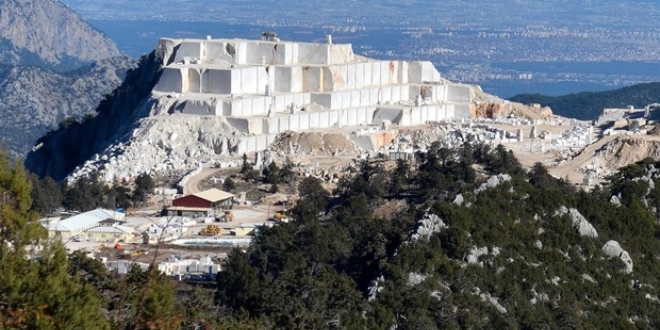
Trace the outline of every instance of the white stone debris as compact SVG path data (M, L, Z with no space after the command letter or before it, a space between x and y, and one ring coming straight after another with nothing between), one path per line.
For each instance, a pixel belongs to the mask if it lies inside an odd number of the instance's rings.
M489 293L482 293L479 288L475 288L476 294L479 295L480 299L484 302L488 302L496 308L500 313L505 314L507 313L507 309L499 303L498 298L494 297Z
M460 206L463 205L464 201L464 198L462 194L458 194L453 201L453 203Z
M535 247L539 249L542 249L543 247L543 243L539 240L537 240L534 244Z
M415 232L411 236L411 241L416 241L422 239L426 241L429 241L432 235L439 232L448 226L435 214L426 213L422 219L417 222L418 226Z
M533 296L530 300L530 302L533 306L534 305L538 302L545 302L549 301L549 296L545 293L539 293L534 289L532 289L531 292Z
M368 292L368 301L373 301L377 298L377 294L383 290L383 287L379 284L384 282L385 280L383 276L380 276L380 277L372 281L371 281L370 285L367 290Z
M618 242L610 240L603 246L602 250L604 254L611 258L619 258L625 265L624 273L628 274L633 273L633 262L630 256L627 251L626 251L620 246Z
M408 280L408 285L410 286L414 286L419 284L426 280L427 276L425 275L420 274L416 273L409 273Z
M651 294L647 293L646 292L645 297L646 299L659 303L660 303L660 298L659 300L658 296L652 296Z
M430 296L435 299L439 301L442 301L444 299L445 293L443 291L437 290L435 291L433 291Z
M479 257L490 254L497 257L500 253L500 247L493 247L489 253L488 247L483 247L479 248L475 246L470 249L465 259L468 264L474 264L483 265L483 262L479 261Z
M487 181L483 183L476 189L474 190L475 194L478 193L485 191L485 190L495 188L501 184L505 182L511 181L511 176L507 174L500 174L492 176L487 180Z
M583 280L588 281L595 284L596 282L593 277L587 274L582 274L581 276Z
M585 236L593 238L597 238L598 234L595 228L581 215L577 209L571 208L569 209L563 206L554 213L559 216L563 216L569 214L574 227L576 228L581 236Z

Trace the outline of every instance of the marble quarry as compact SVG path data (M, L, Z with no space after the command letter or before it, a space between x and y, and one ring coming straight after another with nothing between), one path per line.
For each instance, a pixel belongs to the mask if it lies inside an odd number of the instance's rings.
M466 118L470 116L470 105L474 93L470 85L452 83L444 79L429 61L387 61L370 59L354 54L351 44L333 44L330 35L323 44L282 41L270 35L259 40L231 39L161 39L160 46L172 49L160 79L153 92L154 97L176 98L169 111L185 114L223 117L235 130L243 135L236 151L239 153L264 150L280 132L302 130L390 124L408 126L451 118Z
M246 153L263 151L278 145L283 148L302 150L304 146L282 141L282 137L292 132L322 134L332 154L348 154L357 148L374 150L388 142L398 128L451 119L468 119L473 112L478 93L482 93L478 86L453 83L444 79L430 62L375 60L354 54L351 44L333 44L330 35L325 43L303 43L282 41L269 34L260 40L232 39L160 39L156 49L162 70L159 80L149 95L133 113L147 115L136 120L135 127L124 141L111 145L74 170L67 179L73 181L96 172L107 182L133 178L142 173L178 173L197 169L200 164L228 163L228 159L239 157Z

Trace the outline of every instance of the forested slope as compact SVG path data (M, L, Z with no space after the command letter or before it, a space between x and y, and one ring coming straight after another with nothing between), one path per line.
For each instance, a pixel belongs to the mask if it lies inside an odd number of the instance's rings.
M537 94L524 94L513 96L510 100L515 102L519 102L524 104L535 103L550 107L554 113L562 116L587 120L592 120L597 118L602 112L604 108L624 108L629 105L633 105L637 108L642 108L651 103L660 102L660 82L639 84L611 91L595 92L585 92L554 97Z
M417 153L414 166L400 160L394 167L376 160L357 161L350 175L340 181L334 192L326 191L319 180L307 177L297 183L302 198L293 211L294 222L261 229L248 250L233 250L216 280L201 287L176 286L152 267L146 273L134 267L126 278L108 272L103 265L78 253L63 260L60 245L52 246L54 254L43 254L36 264L4 248L0 257L11 272L1 272L0 307L15 313L21 310L39 314L63 328L70 324L96 324L96 328L137 329L377 329L655 329L660 327L659 278L660 233L657 220L660 197L660 162L650 159L621 169L606 186L587 193L549 175L541 164L528 171L522 168L512 153L502 147L470 146L451 151L434 144L428 153ZM8 192L26 203L14 205L19 212L11 226L23 234L0 233L5 242L25 235L35 241L42 233L27 231L35 217L26 210L29 190L16 183L25 180L19 169L0 172L0 193ZM28 296L14 294L23 288L17 278L33 278L39 274L62 289L52 292L31 287L35 294ZM74 312L83 302L89 313ZM9 164L0 158L0 169ZM0 323L12 320L0 316ZM13 211L3 205L3 213ZM104 312L100 320L96 310Z
M403 162L391 173L385 173L378 164L362 163L356 176L341 184L326 215L323 192L318 186L305 194L297 209L297 221L263 231L247 252L235 251L218 278L218 302L239 314L244 313L272 328L365 329L556 329L657 328L660 324L660 304L657 299L660 245L656 215L643 206L658 206L659 188L649 189L648 181L633 181L629 169L608 188L586 193L548 175L541 165L526 174L511 153L499 148L491 152L481 146L473 150L467 146L458 152L437 148L420 157L419 171L411 175ZM626 273L626 264L617 257L608 257L601 248L610 240L616 240L629 254L634 264L633 273ZM404 198L409 203L401 211L383 219L373 215L387 200ZM621 195L620 205L610 202L612 194ZM630 167L640 176L647 165Z

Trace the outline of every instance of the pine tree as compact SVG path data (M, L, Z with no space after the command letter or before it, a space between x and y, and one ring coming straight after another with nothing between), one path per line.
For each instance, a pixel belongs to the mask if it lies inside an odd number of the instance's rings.
M248 175L250 173L251 169L247 159L247 154L244 153L242 157L242 164L240 173L244 175Z
M81 280L77 273L70 275L66 253L63 244L46 240L47 234L44 228L39 225L36 213L30 211L32 205L31 188L24 169L16 163L12 163L4 152L0 151L0 328L55 329L108 329L108 324L102 312L98 295L90 285Z

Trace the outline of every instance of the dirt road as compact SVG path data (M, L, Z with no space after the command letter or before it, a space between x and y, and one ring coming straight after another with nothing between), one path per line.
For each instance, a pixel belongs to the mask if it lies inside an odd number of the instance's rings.
M598 150L608 143L614 140L618 136L614 135L612 136L606 136L600 139L599 140L583 149L578 156L555 167L548 168L549 173L557 177L562 178L568 177L568 181L575 183L581 183L584 176L584 174L579 171L579 168L596 155L596 151Z
M201 191L200 184L203 180L209 177L222 170L217 168L203 168L202 171L188 180L185 186L186 194L191 194L196 193Z

